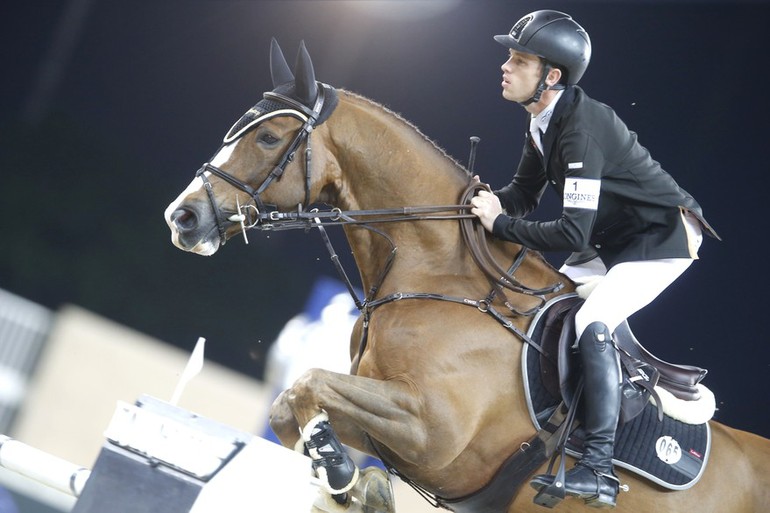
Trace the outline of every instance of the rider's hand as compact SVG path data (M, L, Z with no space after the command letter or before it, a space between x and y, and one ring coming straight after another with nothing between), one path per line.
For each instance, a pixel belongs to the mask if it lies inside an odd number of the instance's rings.
M477 216L484 227L487 231L492 232L493 225L495 220L503 211L498 197L494 194L487 191L481 190L471 200L471 213Z

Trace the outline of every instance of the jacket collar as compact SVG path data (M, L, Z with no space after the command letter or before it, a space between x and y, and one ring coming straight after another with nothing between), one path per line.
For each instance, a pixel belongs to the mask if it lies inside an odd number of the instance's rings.
M574 102L579 88L578 86L568 86L564 91L556 104L551 118L549 124L549 129L546 131L543 143L543 149L544 161L547 165L549 154L557 132L562 120L568 113L572 111Z

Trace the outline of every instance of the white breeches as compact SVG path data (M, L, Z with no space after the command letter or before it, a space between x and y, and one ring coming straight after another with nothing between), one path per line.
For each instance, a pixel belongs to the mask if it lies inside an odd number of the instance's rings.
M613 332L620 323L650 303L691 265L693 258L676 258L626 262L618 264L608 271L599 257L588 262L574 266L563 265L560 271L576 281L592 276L603 276L576 315L575 321L578 340L586 327L593 322L603 322ZM702 241L700 224L693 218L687 215L685 222L692 250L696 253Z

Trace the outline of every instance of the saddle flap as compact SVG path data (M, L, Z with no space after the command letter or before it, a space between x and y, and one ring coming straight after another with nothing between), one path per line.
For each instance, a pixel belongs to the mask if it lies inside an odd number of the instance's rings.
M582 371L579 360L576 356L578 350L576 346L576 333L574 319L576 314L579 309L579 305L574 305L572 309L564 316L564 322L558 343L558 353L559 357L558 361L559 387L561 396L567 407L571 407L573 402L578 381Z
M657 406L658 418L662 420L663 412L659 396L654 388L658 383L660 374L658 370L650 364L629 357L621 351L620 356L623 372L623 377L621 405L620 424L624 424L632 420L642 412L648 403L651 395Z
M639 342L631 331L627 321L623 321L615 330L614 337L619 348L633 358L648 364L659 372L659 385L673 394L677 398L685 400L699 400L700 392L697 386L707 374L707 370L694 366L669 363L653 355Z
M543 320L538 324L538 330L532 335L540 341L542 351L539 356L539 364L542 383L547 392L554 397L562 397L562 376L568 375L568 369L562 366L568 366L568 362L563 362L564 358L563 354L567 347L574 343L574 318L576 307L582 304L582 299L575 297L561 300L549 307Z

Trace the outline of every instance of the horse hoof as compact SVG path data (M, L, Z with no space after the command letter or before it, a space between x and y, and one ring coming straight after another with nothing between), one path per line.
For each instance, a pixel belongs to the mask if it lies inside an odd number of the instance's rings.
M360 477L358 482L352 491L354 497L362 503L364 513L395 513L395 506L393 490L389 477L382 469L372 466L362 470Z

